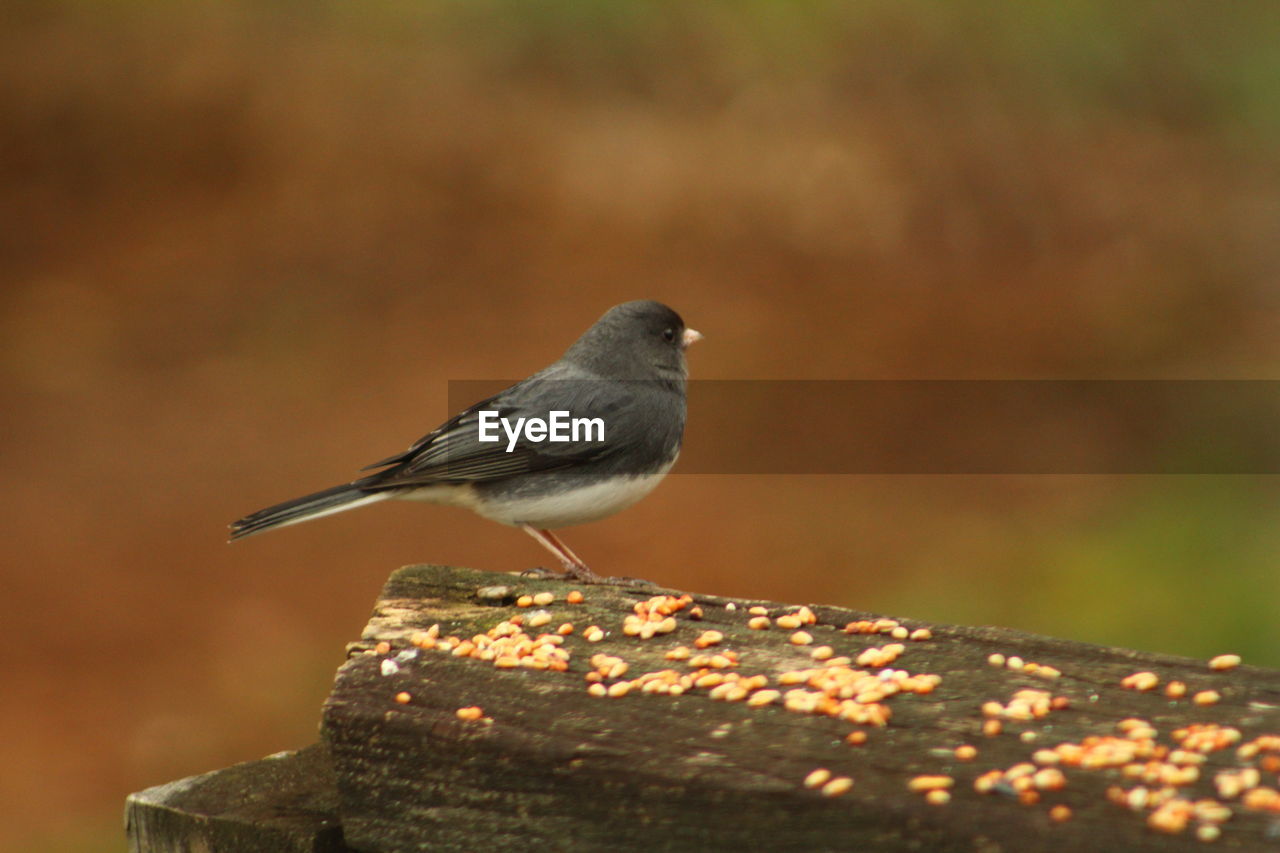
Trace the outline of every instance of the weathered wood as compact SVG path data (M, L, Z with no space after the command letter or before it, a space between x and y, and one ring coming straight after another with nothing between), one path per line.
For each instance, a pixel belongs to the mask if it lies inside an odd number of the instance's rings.
M319 743L301 751L285 753L161 785L130 795L126 802L126 828L131 853L177 853L183 851L254 853L349 853L353 849L345 845L337 814L337 795L327 749Z
M1174 748L1173 731L1192 723L1216 723L1239 730L1239 740L1209 752L1195 782L1175 791L1191 800L1215 797L1214 774L1262 763L1260 786L1278 787L1268 756L1240 757L1235 747L1260 735L1280 733L1280 672L1246 666L1227 672L1210 671L1205 662L1057 640L1001 629L927 625L931 639L909 640L893 668L941 675L941 684L928 694L900 693L883 700L893 715L887 726L858 726L832 716L712 699L704 686L676 696L641 693L599 699L586 691L592 656L603 652L628 662L621 682L658 670L689 671L689 662L667 660L664 654L714 628L725 638L706 652L734 650L742 676L764 674L775 689L782 673L816 666L809 651L824 644L849 657L893 641L889 636L844 633L845 624L875 615L814 606L813 645L792 645L787 629L748 629L749 607L764 606L773 618L795 607L698 595L701 620L681 609L673 632L645 639L625 635L621 627L634 605L662 592L648 587L587 587L583 604L566 604L570 583L418 565L393 574L360 643L354 644L324 710L323 737L332 752L346 842L359 850L645 849L649 850L810 849L971 851L1199 849L1194 819L1178 834L1159 833L1146 824L1152 809L1132 809L1107 801L1106 788L1142 785L1119 769L1064 768L1066 787L1039 791L1039 803L1023 804L1008 780L984 795L973 784L984 771L1029 762L1034 751L1095 736L1118 736L1120 720L1139 717L1155 729L1157 744ZM414 633L439 624L441 635L469 639L518 614L527 621L537 608L517 608L515 595L553 592L552 621L530 635L570 622L568 671L496 668L492 662L411 645ZM1234 850L1280 849L1280 813L1245 809L1238 798L1223 799L1232 812L1215 847ZM1035 720L1004 720L1002 734L984 736L984 702L1004 703L1019 689L1043 690L1070 703ZM1121 679L1141 669L1189 685L1185 699L1121 688ZM919 774L948 775L956 781L948 804L930 804L907 786ZM1061 670L1057 680L988 664L990 653L1013 655ZM817 767L854 780L852 791L832 797L803 785ZM1210 687L1222 695L1217 705L1196 705L1190 695ZM960 744L973 744L979 756L965 764L953 754ZM455 711L479 705L486 720L464 722ZM594 623L607 633L598 644L585 641L583 630ZM865 745L851 746L843 739L857 727L869 734ZM1062 803L1071 809L1069 820L1051 821L1048 810ZM478 589L507 584L506 596Z
M1247 666L1213 672L1205 662L1057 640L1002 629L903 624L932 634L905 640L896 660L855 662L864 651L899 641L882 633L847 633L846 624L876 616L837 608L812 606L811 643L797 644L778 618L798 607L695 595L655 635L643 640L623 630L636 605L666 593L646 586L587 586L584 603L567 603L571 583L434 566L415 566L393 574L360 641L353 643L323 712L323 745L152 788L129 797L127 823L132 851L241 851L633 850L1138 851L1198 849L1197 832L1220 833L1214 848L1280 851L1280 738L1249 749L1259 736L1280 734L1280 672ZM504 668L448 645L492 632L552 632L571 622L558 669ZM1039 750L1106 737L1141 746L1141 755L1096 768L1062 760L1063 787L1046 776L1029 795L1019 769L983 794L974 781L992 769L1052 766ZM755 706L704 680L677 695L643 692L641 677L668 669L671 681L695 673L766 677L749 694L772 702ZM832 666L846 677L865 671L857 706L762 694L760 690L819 692L794 673ZM1037 690L1054 705L1022 719L1001 719L1001 733L983 733L995 710L1020 690ZM1199 817L1153 829L1151 798L1200 803ZM1193 745L1175 733L1193 724L1217 724L1220 739L1196 764ZM931 804L908 784L921 774L951 777L950 802ZM627 695L600 698L587 691L600 653L627 663L599 682ZM1256 770L1248 795L1215 788L1217 773ZM844 793L803 784L819 768L854 781ZM719 669L667 656L678 645L721 658ZM1160 687L1146 692L1121 687L1121 679L1140 671L1153 673ZM866 678L917 688L878 698L866 693ZM992 667L992 653L1018 656L1041 667ZM516 597L542 592L554 598L548 605L521 608ZM768 610L768 630L749 628L753 606ZM1216 704L1198 704L1190 697L1209 688L1221 695ZM827 712L843 709L872 717L861 725ZM1173 679L1187 684L1186 695L1172 699L1163 689ZM703 650L692 648L708 629L723 637ZM816 663L811 650L824 644L835 658ZM458 708L483 708L479 720L460 719ZM941 676L934 690L915 677L926 672ZM967 763L954 752L963 743L977 748ZM876 725L872 706L892 713L886 725ZM603 629L598 643L583 636L590 624ZM867 734L861 746L845 742L854 729ZM1052 820L1054 806L1071 809L1065 820ZM439 625L439 640L426 641L425 631ZM535 629L540 609L552 618Z

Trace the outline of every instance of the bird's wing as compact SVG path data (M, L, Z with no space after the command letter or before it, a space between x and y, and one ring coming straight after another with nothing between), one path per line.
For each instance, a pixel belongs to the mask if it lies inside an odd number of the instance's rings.
M616 452L620 441L580 442L529 441L522 432L509 451L510 439L502 427L497 428L498 442L479 441L480 412L493 411L513 425L518 418L548 418L549 410L569 410L573 417L601 417L606 425L635 402L634 392L623 384L568 376L558 377L546 370L458 414L403 452L368 467L386 469L375 475L377 488L412 486L446 482L475 482L502 479L530 472L565 468L606 458Z

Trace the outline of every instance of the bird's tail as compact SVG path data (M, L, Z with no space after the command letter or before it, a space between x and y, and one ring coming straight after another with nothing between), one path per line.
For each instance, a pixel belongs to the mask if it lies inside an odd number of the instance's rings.
M364 488L365 482L358 480L352 483L338 486L265 508L238 520L231 525L230 539L234 540L267 530L299 523L355 508L391 497L394 491L369 491Z

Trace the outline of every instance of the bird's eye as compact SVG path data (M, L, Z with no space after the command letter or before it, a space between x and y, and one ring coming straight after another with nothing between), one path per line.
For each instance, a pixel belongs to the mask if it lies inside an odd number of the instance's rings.
M666 342L671 343L675 341L676 335L676 330L672 328L668 328L663 331L662 336Z

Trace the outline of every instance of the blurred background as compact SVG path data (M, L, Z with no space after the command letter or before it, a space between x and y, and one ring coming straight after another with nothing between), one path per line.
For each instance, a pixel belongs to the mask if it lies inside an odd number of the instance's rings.
M0 785L0 846L37 851L123 850L120 813L127 792L312 742L330 680L390 570L429 561L512 571L544 562L532 540L457 510L386 504L227 546L225 524L258 507L351 478L360 466L399 450L447 416L448 380L523 376L551 361L610 304L644 296L669 302L708 337L689 354L694 377L719 379L1275 378L1280 341L1280 6L1270 3L964 2L602 4L578 2L184 3L18 0L0 23L0 460L4 473L0 618L11 639L0 721L10 734ZM1083 640L1198 656L1228 651L1280 666L1280 483L1265 476L761 476L684 474L626 513L567 535L597 569L710 593L836 604L941 622L994 623Z

